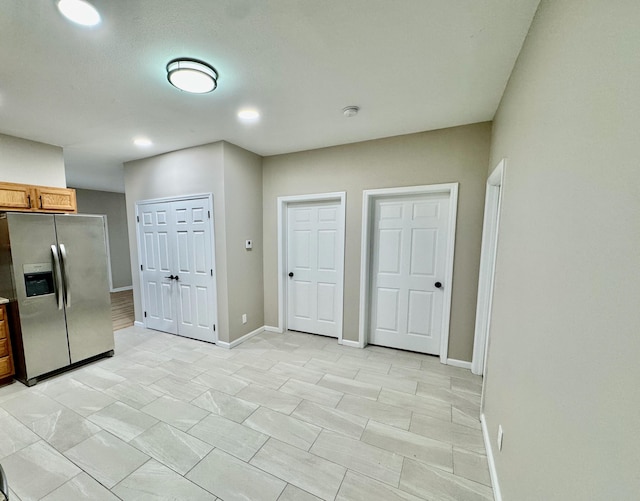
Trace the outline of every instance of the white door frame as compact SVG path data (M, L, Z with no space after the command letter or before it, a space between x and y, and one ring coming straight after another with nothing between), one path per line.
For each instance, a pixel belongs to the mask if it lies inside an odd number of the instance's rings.
M382 189L364 190L363 195L360 288L359 333L359 346L363 348L368 342L371 307L370 303L371 293L371 266L373 234L372 230L373 218L373 209L377 198L387 197L443 193L448 194L450 207L448 226L448 235L444 283L443 326L440 349L440 359L443 364L447 363L453 276L458 193L459 182L441 184Z
M473 354L471 370L475 375L485 375L486 355L488 346L494 285L495 269L499 231L501 205L504 179L506 166L506 160L502 159L491 173L486 184L486 191L480 263Z
M212 268L213 272L210 278L212 290L210 307L217 327L214 332L214 343L219 345L219 327L217 303L217 274L215 252L214 212L213 197L212 193L206 193L202 194L197 194L173 197L167 197L137 201L135 202L136 231L138 262L138 271L140 287L141 301L143 309L146 307L146 300L143 282L143 273L140 268L142 261L141 240L139 218L139 212L140 206L158 203L164 203L200 199L208 199L209 206L212 213L209 219L210 225L210 242L212 254ZM147 328L147 321L143 314L143 323L145 328Z
M281 333L287 330L286 320L287 290L285 286L285 276L287 272L287 209L289 204L305 202L317 202L334 201L339 204L339 210L338 219L342 225L343 236L340 254L337 287L338 285L338 303L340 307L337 324L338 330L338 343L343 344L344 285L344 273L346 218L346 192L332 192L330 193L286 196L277 197L277 225L278 247L278 324L277 331Z

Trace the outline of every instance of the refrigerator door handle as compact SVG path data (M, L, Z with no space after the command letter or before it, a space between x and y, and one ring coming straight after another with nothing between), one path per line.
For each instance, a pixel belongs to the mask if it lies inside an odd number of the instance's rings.
M68 265L68 261L67 256L66 249L64 244L60 243L59 245L61 260L62 269L64 278L64 298L65 305L68 309L71 304L71 287L69 278Z
M60 262L56 245L51 245L51 249L53 260L54 265L55 281L56 295L58 310L62 310L63 304L63 289Z

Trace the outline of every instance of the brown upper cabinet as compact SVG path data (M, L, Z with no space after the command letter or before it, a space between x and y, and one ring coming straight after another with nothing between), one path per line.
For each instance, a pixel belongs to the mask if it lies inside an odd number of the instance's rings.
M56 213L67 212L77 213L76 194L74 189L8 183L0 182L0 211L19 211L42 212L52 212Z

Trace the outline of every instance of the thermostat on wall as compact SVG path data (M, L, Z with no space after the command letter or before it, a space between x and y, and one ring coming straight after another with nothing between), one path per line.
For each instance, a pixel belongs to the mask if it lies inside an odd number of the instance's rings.
M245 249L249 250L252 249L252 240L246 240L245 243Z

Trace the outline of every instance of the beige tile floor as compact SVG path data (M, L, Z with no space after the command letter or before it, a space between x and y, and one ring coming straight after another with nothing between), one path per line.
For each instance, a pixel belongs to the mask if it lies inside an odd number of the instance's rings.
M164 499L244 501L369 500L493 500L478 416L482 380L466 370L442 365L433 357L372 346L362 350L340 346L334 339L292 332L283 334L263 333L232 350L132 326L116 332L116 355L28 388L18 382L0 389L0 463L9 477L12 501L49 500L139 500Z

